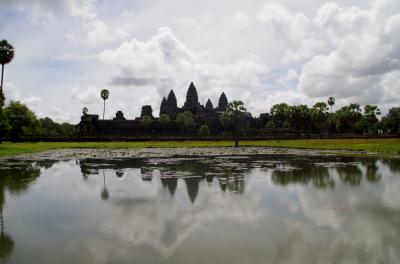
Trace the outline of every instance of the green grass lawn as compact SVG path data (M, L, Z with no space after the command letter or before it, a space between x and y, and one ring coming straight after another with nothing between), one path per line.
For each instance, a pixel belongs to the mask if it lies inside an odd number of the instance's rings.
M147 141L145 142L50 142L28 143L16 143L4 142L0 144L0 157L39 152L54 149L77 148L157 148L170 147L168 148L181 147L187 148L194 147L230 147L234 145L234 141ZM379 153L379 154L388 155L400 154L400 138L394 138L392 139L328 139L274 140L250 141L240 141L240 146L280 147L293 148L333 149L360 150Z

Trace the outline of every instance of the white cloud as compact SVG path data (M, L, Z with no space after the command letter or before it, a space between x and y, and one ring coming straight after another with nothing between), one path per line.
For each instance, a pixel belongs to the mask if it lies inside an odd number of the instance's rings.
M50 117L56 122L62 123L67 122L73 124L75 124L77 119L79 118L81 113L75 113L68 111L66 111L58 107L54 107L49 113L49 115L45 115Z
M299 75L297 71L295 69L291 68L289 69L288 70L287 75L278 79L277 82L283 86L287 87L289 83L292 82L298 81Z
M7 101L21 101L21 96L15 84L8 82L4 84L4 90L3 88L4 95Z
M93 104L99 101L100 95L100 90L95 88L96 87L91 86L86 89L82 89L81 87L77 87L73 88L71 92L71 96L73 100L77 100L81 103L84 104Z
M278 2L274 1L266 4L259 15L260 20L269 24L272 26L278 39L287 47L283 60L285 62L300 60L309 58L311 56L323 46L323 42L317 39L313 35L311 21L302 13L297 13L289 11L287 8Z
M398 75L391 73L400 69L400 53L397 48L400 41L400 35L392 33L398 31L397 22L398 15L382 15L380 10L373 9L374 5L368 10L363 10L357 7L341 7L333 3L329 3L322 6L317 13L315 20L320 27L327 32L334 49L327 55L321 54L316 56L304 65L301 74L299 88L309 97L332 96L339 98L352 98L356 101L363 103L381 103L383 98L398 97L400 93L400 88L388 89L387 79L397 79Z
M90 47L97 47L107 43L124 39L128 34L122 27L114 30L110 29L106 22L99 18L96 8L96 0L56 0L52 1L46 0L41 0L29 1L17 0L12 2L6 0L5 5L14 5L18 7L22 10L29 10L31 13L31 20L38 24L45 24L54 23L61 17L64 19L71 19L76 18L81 20L81 26L76 29L64 33L66 39L74 42L82 40Z
M5 83L5 87L4 92L6 100L6 104L7 104L11 101L18 101L26 105L31 109L35 111L37 111L42 101L40 97L32 95L26 96L28 97L21 96L21 95L20 91L15 84L11 83Z
M91 46L95 46L99 44L116 41L121 40L127 37L128 33L122 29L119 29L114 31L109 29L109 27L102 21L98 19L95 19L88 24L87 37L87 43Z
M90 18L96 18L95 5L94 7L95 0L33 0L29 1L21 0L3 0L0 4L7 6L11 6L15 7L20 10L24 11L26 10L31 12L31 18L33 22L54 22L54 20L58 19L60 15L67 15L83 17Z
M85 18L90 19L96 19L97 16L94 4L97 0L68 0L66 1L64 0L66 5L68 6L69 12L72 16L76 16Z
M249 24L249 19L247 15L242 12L238 11L234 16L232 20L233 24L237 29L241 30L246 28Z
M123 84L144 85L166 79L172 79L177 71L184 72L186 67L191 67L192 62L195 58L193 53L187 49L185 45L174 36L168 28L161 28L156 36L146 42L141 42L133 38L130 42L124 42L120 47L115 50L105 50L100 56L101 60L116 69L118 73L115 77L113 82L117 84Z
M97 18L93 19L84 19L83 26L75 31L70 31L65 33L65 38L71 42L79 41L83 39L85 44L90 48L95 48L111 42L119 41L125 39L129 34L122 28L117 29L113 30L103 21Z
M121 46L114 50L106 50L100 55L100 59L113 69L112 84L134 87L143 87L148 86L156 88L159 98L167 95L169 89L173 88L182 99L191 79L199 87L199 91L204 103L207 97L217 98L223 90L233 92L233 97L243 93L243 88L252 91L259 89L261 85L260 74L265 73L267 69L259 60L256 56L249 56L242 59L228 63L217 63L211 62L205 54L198 54L190 49L172 33L171 29L165 28L161 28L156 35L149 40L144 42L134 39L128 42L124 42ZM184 88L177 90L175 88Z
M33 109L37 108L42 101L43 100L39 97L35 96L30 96L25 98L21 101L25 104L26 104Z

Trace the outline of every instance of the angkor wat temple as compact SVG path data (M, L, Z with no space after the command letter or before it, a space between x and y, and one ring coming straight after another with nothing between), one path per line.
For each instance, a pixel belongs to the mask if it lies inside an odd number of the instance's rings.
M78 132L82 135L95 135L99 134L106 135L130 135L167 134L169 135L182 133L182 130L177 125L176 118L179 113L183 113L187 111L191 112L193 116L196 125L193 131L186 131L186 133L193 134L197 132L200 126L206 124L210 129L211 133L216 134L231 130L230 128L223 127L220 122L220 116L224 113L228 106L228 100L224 92L221 94L218 101L218 106L215 108L209 98L204 106L199 102L196 88L192 81L187 92L186 101L182 107L177 107L177 99L173 90L169 92L168 96L163 98L160 107L159 117L164 114L169 116L171 121L166 126L162 126L158 117L154 117L151 105L142 106L141 115L133 120L127 120L122 112L118 111L112 120L103 120L99 119L99 115L85 114L81 117L81 120L77 127ZM257 118L252 117L251 113L246 112L245 115L246 126L248 130L257 130L264 127L270 116L266 113ZM141 121L143 116L149 116L152 120L150 127L144 127Z

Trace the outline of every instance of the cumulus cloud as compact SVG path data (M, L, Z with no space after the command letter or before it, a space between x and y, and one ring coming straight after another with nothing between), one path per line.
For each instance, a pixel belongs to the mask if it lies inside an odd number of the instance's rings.
M74 42L83 39L86 44L90 47L97 47L110 42L113 42L125 39L129 35L125 30L121 28L113 30L103 21L97 18L88 18L84 17L84 23L82 29L78 29L78 30L66 33L65 36L69 41Z
M118 75L114 77L120 83L129 84L129 79L134 84L146 84L165 79L171 79L175 76L177 71L185 71L185 67L190 67L195 56L181 41L176 38L168 28L161 28L156 36L146 42L142 42L134 39L128 42L124 42L121 46L114 50L106 50L100 55L100 59L104 62L116 68Z
M6 6L14 6L21 10L31 12L30 20L36 23L43 24L54 23L56 19L69 17L76 18L81 20L81 26L78 28L65 33L65 37L69 40L74 42L82 40L90 47L96 47L106 43L112 42L124 39L128 34L122 27L112 30L104 20L100 19L97 13L95 4L97 0L35 0L31 1L17 0L13 1L5 0L5 2L0 3Z
M400 84L400 70L396 70L384 75L381 79L378 85L378 87L382 87L384 91L383 92L384 96L382 98L381 102L391 105L399 104L397 103L400 102L399 82Z
M30 108L36 111L40 105L42 101L40 97L32 95L26 96L21 96L20 90L19 90L15 84L11 83L6 83L5 86L7 89L4 90L4 92L6 100L6 104L10 102L11 101L18 101L22 103L27 105Z
M377 0L367 11L356 7L342 7L334 3L325 4L319 9L315 18L315 22L322 30L326 31L334 49L327 54L319 54L303 65L299 86L306 95L311 97L328 96L334 96L338 98L352 98L362 103L381 103L385 101L389 102L391 97L398 98L400 94L400 89L392 86L389 81L399 81L397 72L400 68L400 53L397 47L400 42L400 34L394 34L400 30L400 9L385 9L383 4L376 4Z
M237 29L241 30L246 28L249 24L249 19L247 15L242 12L238 11L234 16L232 20L233 24Z
M71 94L72 99L77 101L83 104L93 104L99 101L100 94L100 90L95 88L96 87L91 86L86 89L82 89L81 87L76 87L72 89Z
M313 36L312 23L303 13L296 13L289 10L279 2L274 1L266 4L259 15L260 20L269 24L272 26L278 39L287 47L283 60L285 62L307 59L314 54L323 46L323 42Z
M96 16L94 4L95 0L32 0L28 1L22 0L4 0L0 2L0 5L15 7L20 10L25 11L31 12L31 18L33 22L49 22L55 19L60 15L67 15L84 17L89 18L95 18Z
M216 63L211 61L206 54L197 54L176 37L169 28L160 28L157 34L147 41L143 42L136 39L124 43L116 49L103 51L100 56L100 60L113 68L113 75L110 82L115 85L134 86L152 86L156 88L159 93L159 97L165 96L170 88L183 88L182 91L186 89L192 79L200 88L199 92L204 92L203 97L217 97L224 90L230 90L239 93L239 89L245 89L251 91L260 87L261 83L260 75L267 71L266 67L262 64L256 56L249 56L242 59L228 63Z
M64 110L66 109L62 109L59 107L54 107L49 113L47 116L51 117L54 121L61 123L67 122L72 123L72 124L76 122L76 120L79 120L80 114L79 112L75 113L76 112L66 111ZM44 116L42 113L41 116Z
M277 80L278 83L284 86L288 86L289 83L294 82L298 80L299 76L298 72L295 69L291 68L289 69L288 70L287 75L282 77Z

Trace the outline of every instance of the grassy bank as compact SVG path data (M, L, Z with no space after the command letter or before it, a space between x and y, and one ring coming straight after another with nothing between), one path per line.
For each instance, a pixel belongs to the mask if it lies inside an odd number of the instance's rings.
M160 148L168 147L169 148L181 147L185 148L196 147L230 147L234 145L234 141L149 141L147 142L50 142L28 143L13 143L5 142L0 144L0 157L11 156L21 154L34 153L54 149L79 148ZM329 139L275 140L249 141L240 141L240 146L276 147L299 148L328 149L336 149L359 150L367 151L387 155L391 155L400 154L400 138L394 138L392 139Z

